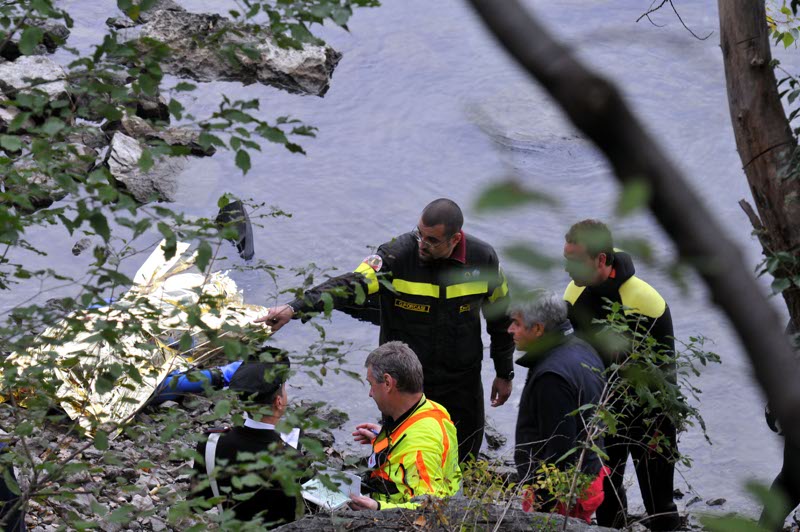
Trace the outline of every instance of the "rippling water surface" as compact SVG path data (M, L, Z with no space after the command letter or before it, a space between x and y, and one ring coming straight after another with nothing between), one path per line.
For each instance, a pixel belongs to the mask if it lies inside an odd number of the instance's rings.
M271 220L256 230L256 257L284 266L315 264L323 268L351 269L376 245L414 226L422 206L435 197L448 196L460 202L466 213L465 229L496 246L508 275L525 286L548 286L560 291L568 280L563 271L535 272L504 258L504 248L519 241L531 244L544 253L559 257L565 231L572 222L589 216L610 220L618 235L644 236L652 242L662 265L672 260L672 245L649 214L616 221L613 215L617 186L603 157L567 124L554 104L495 44L463 1L386 0L382 8L355 13L348 32L324 27L322 37L344 54L326 98L302 97L259 85L208 83L182 101L197 117L211 112L221 93L233 98L259 98L265 118L289 114L319 127L318 138L303 142L308 156L294 155L270 145L253 155L253 169L243 178L227 152L190 161L180 176L177 207L192 215L212 215L218 196L225 191L290 211L292 218ZM676 2L685 21L700 35L715 33L703 42L692 37L669 12L654 16L660 27L634 22L648 4L636 1L529 1L538 15L588 63L618 83L643 122L681 169L755 268L761 252L736 201L750 195L739 163L729 121L715 1ZM763 423L763 399L728 322L711 306L704 287L692 276L684 292L658 267L638 264L639 273L665 296L671 306L678 338L701 334L712 338L724 364L709 368L696 382L703 390L700 407L714 445L708 445L697 428L683 435L679 446L695 460L675 484L685 493L694 492L704 500L723 496L729 502L722 508L756 515L758 508L744 493L743 482L753 477L768 483L780 467L780 442ZM558 205L480 216L471 207L482 189L494 179L514 174L528 186L558 197ZM330 374L321 388L302 375L293 380L292 396L324 398L348 412L354 422L378 415L364 383ZM114 1L69 0L76 26L69 44L85 50L102 37L101 21L115 13ZM328 325L330 339L352 343L347 368L360 372L367 352L377 343L378 329L337 313ZM33 267L61 264L72 276L84 271L91 257L71 257L72 241L61 228L52 228L33 234L31 239L50 254L45 258L25 257ZM285 300L266 273L240 272L233 274L249 302L268 305ZM489 421L513 441L513 428L523 379L521 375L509 404L488 411ZM312 327L293 322L276 336L277 343L291 350L305 350L317 337ZM36 295L40 286L28 284L3 299L4 308ZM225 2L188 1L183 4L191 11L227 11ZM290 288L298 281L288 269L279 271L280 288ZM487 354L483 380L489 386L493 370ZM70 288L53 289L38 298L70 293ZM796 59L777 50L785 65L798 64ZM131 260L123 269L131 275L140 264Z

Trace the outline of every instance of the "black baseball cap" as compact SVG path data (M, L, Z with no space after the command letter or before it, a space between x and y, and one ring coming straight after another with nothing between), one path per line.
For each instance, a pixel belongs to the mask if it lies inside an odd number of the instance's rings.
M288 359L278 362L244 362L231 377L229 389L248 396L254 401L264 403L270 403L289 376L290 363Z

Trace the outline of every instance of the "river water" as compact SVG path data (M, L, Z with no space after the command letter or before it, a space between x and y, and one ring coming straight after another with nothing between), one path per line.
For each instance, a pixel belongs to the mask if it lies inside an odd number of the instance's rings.
M677 338L702 334L712 339L724 363L707 369L694 383L703 389L700 405L712 446L697 428L682 435L679 447L695 461L692 469L681 469L676 485L685 493L684 504L693 497L727 499L722 509L756 516L759 508L742 487L747 479L769 482L779 469L781 443L763 423L763 397L727 320L710 304L705 288L690 274L686 291L671 281L663 266L673 261L673 247L649 213L620 219L613 214L618 188L604 159L566 123L552 101L500 50L463 1L387 0L382 8L357 12L349 24L350 32L324 27L319 34L344 55L325 98L294 96L266 86L210 82L181 100L197 117L211 113L222 93L234 98L259 98L264 118L290 114L320 128L317 138L303 142L308 156L295 155L273 145L253 155L253 169L243 178L226 151L204 159L192 159L179 177L179 194L174 207L196 216L213 216L217 197L225 191L291 212L292 219L271 219L255 232L257 258L288 267L278 271L277 285L265 272L245 271L232 274L251 303L271 305L288 299L277 292L300 282L288 268L313 263L322 268L353 269L372 247L412 228L424 204L443 195L460 202L466 217L465 230L493 243L511 280L524 287L542 286L562 290L568 279L560 268L539 272L505 259L505 247L525 242L543 253L559 258L565 230L576 220L592 216L609 221L618 236L645 237L653 244L658 260L649 266L639 261L638 273L663 294L671 306ZM736 202L749 196L729 124L715 1L675 2L685 20L699 36L714 32L706 41L693 38L669 11L653 16L659 27L635 21L648 4L637 0L529 1L536 13L589 64L617 82L640 118L683 171L754 268L761 253ZM352 421L371 420L378 414L365 385L342 375L329 374L321 388L303 374L294 378L290 395L327 400L349 413ZM558 198L558 204L479 216L472 206L487 183L512 175L530 187ZM362 373L365 354L377 344L378 328L336 313L327 325L328 340L345 342L350 352L344 367ZM91 257L72 257L70 249L74 241L60 228L32 232L30 240L49 252L47 258L23 257L32 267L59 264L67 274L77 275L86 269ZM116 11L109 0L68 0L76 25L69 43L84 51L102 37L101 21ZM318 337L312 327L293 322L274 337L278 346L303 353ZM521 375L508 405L487 411L488 421L512 440L522 379ZM39 286L30 282L3 296L2 309L32 297L44 298L70 293L71 288L56 288L39 295ZM188 10L226 12L226 2L186 1ZM493 370L487 354L483 383L490 385ZM139 258L123 265L129 275L139 266ZM796 65L798 60L776 50L786 65ZM630 490L632 506L641 505L636 488ZM701 501L692 510L711 510ZM70 56L60 51L56 58L66 62Z

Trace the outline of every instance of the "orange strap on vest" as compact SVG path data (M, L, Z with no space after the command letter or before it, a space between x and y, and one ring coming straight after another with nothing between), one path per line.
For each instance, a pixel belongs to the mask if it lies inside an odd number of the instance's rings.
M397 439L410 427L417 422L423 419L432 418L437 420L444 431L443 421L446 417L445 413L441 410L434 407L433 409L415 414L411 416L397 427L392 432L388 437L375 442L373 446L373 452L378 453L386 449L389 444L390 439Z

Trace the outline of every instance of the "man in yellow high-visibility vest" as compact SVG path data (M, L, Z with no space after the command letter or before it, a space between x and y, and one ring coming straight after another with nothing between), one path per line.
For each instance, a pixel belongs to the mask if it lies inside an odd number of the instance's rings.
M384 344L369 354L365 363L370 394L383 416L382 424L364 423L357 426L353 435L358 443L373 445L369 462L371 470L362 484L362 491L370 495L351 495L351 508L357 510L374 510L400 507L413 508L419 503L413 498L425 495L440 497L452 496L459 490L461 482L456 431L448 413L442 406L426 398L423 392L423 373L420 361L407 345L397 340Z

